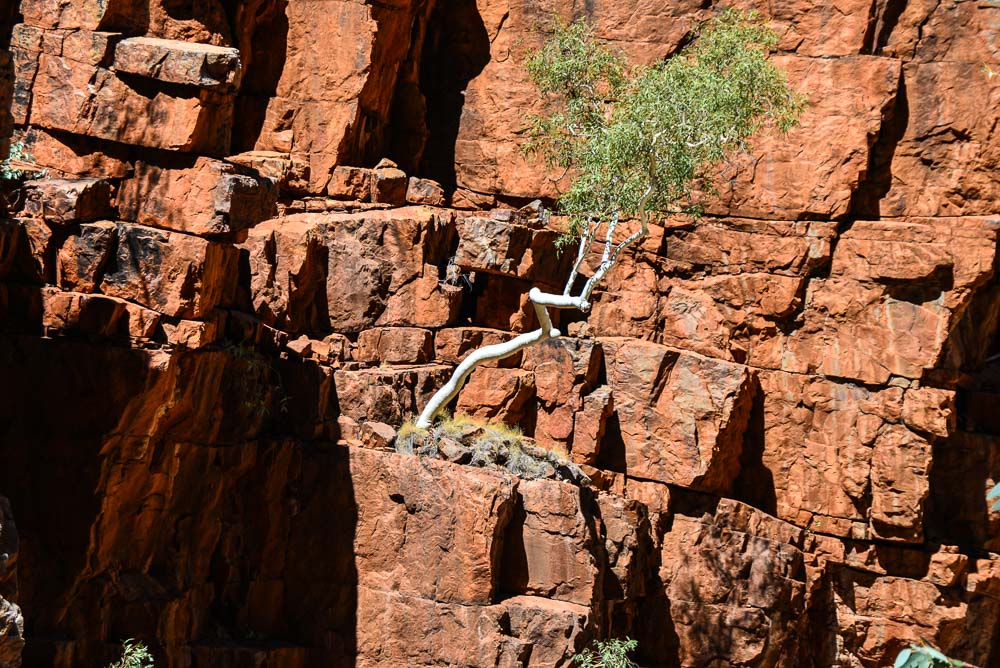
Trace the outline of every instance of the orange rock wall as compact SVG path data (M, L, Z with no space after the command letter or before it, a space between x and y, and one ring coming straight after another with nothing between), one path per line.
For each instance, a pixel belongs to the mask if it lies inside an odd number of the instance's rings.
M567 452L595 481L586 489L388 452L374 435L418 411L468 351L534 327L529 287L560 288L571 258L552 254L556 232L528 201L553 196L559 187L520 155L520 129L539 99L524 75L521 53L542 40L539 25L552 14L592 19L598 34L639 62L672 54L713 3L286 0L246 1L23 0L0 20L0 145L12 132L44 173L19 189L3 184L0 247L0 492L9 498L21 540L0 498L0 666L103 666L115 659L124 638L142 638L167 667L564 666L595 637L635 637L642 666L882 666L920 637L979 667L1000 664L1000 516L987 510L985 491L1000 478L1000 194L996 190L1000 7L970 0L737 3L767 13L781 37L777 61L809 102L800 126L786 137L766 136L722 174L720 193L700 220L667 219L609 276L588 319L563 312L564 337L476 371L454 406L460 412L520 426L541 444Z

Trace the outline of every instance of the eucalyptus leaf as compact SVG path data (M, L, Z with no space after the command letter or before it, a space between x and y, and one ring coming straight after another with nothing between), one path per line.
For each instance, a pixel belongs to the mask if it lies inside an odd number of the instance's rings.
M928 645L911 645L901 650L893 664L894 668L942 668L952 666L965 666L963 662L951 659L937 649Z
M777 42L777 35L754 13L727 9L702 26L689 45L671 58L646 66L630 67L620 55L598 42L586 22L554 25L550 40L529 58L527 69L539 89L550 98L550 113L528 119L526 152L540 155L553 170L568 170L569 184L559 200L559 209L572 220L562 240L563 245L578 240L587 220L639 217L644 211L676 212L696 210L698 193L710 193L719 164L739 152L748 150L750 137L768 124L784 131L795 124L804 105L804 99L788 88L785 74L768 60Z
M995 511L1000 510L1000 484L995 484L989 491L986 498L991 502L990 507L991 511Z

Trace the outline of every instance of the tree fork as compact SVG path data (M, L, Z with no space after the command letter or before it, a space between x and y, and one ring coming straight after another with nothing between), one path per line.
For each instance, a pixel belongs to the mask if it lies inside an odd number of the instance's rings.
M504 359L531 345L562 336L561 331L553 326L548 308L565 309L576 309L587 314L591 307L590 298L595 286L617 262L621 252L649 233L645 204L648 195L644 198L640 219L640 229L618 244L614 244L613 234L618 223L618 215L614 216L609 224L602 260L596 272L586 283L579 296L570 296L570 291L600 223L587 222L588 232L583 235L575 264L562 294L545 293L536 287L529 290L529 298L533 304L540 325L538 329L520 335L506 342L485 346L472 352L460 363L447 383L436 392L425 407L416 423L416 427L425 429L430 427L437 416L458 394L475 368L487 362Z

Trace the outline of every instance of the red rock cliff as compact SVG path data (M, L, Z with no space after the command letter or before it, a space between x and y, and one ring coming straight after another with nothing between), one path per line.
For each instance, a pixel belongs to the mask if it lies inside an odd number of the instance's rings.
M669 220L610 276L587 322L561 322L571 335L475 373L456 406L461 412L520 425L542 445L563 449L595 479L591 489L386 452L376 422L397 424L420 407L470 348L534 326L526 289L560 284L567 262L552 255L553 234L523 204L554 193L544 174L520 157L518 130L537 100L518 59L548 15L584 16L635 61L670 55L714 3L287 0L23 0L0 16L0 138L13 134L44 174L6 196L0 241L0 492L9 498L20 536L0 500L0 666L103 666L115 658L125 637L144 639L166 667L565 666L593 637L635 637L644 666L883 666L907 643L921 637L978 666L1000 665L1000 516L987 510L985 490L1000 477L1000 322L997 29L1000 7L972 0L739 3L767 12L781 36L779 63L810 103L800 126L785 138L763 137L698 221Z

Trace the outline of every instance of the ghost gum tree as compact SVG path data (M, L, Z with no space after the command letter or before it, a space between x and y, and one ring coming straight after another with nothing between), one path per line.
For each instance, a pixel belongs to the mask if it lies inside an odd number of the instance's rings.
M560 249L576 245L576 260L562 294L545 293L534 287L529 293L540 327L504 343L486 346L471 353L425 407L415 426L425 429L459 392L472 371L483 362L505 358L528 346L560 336L548 309L575 309L588 313L592 292L628 249L647 235L650 216L696 210L695 192L712 193L712 179L721 162L748 148L747 140L766 125L784 132L795 124L804 102L788 87L784 73L768 61L777 37L755 14L727 10L703 25L688 46L669 59L646 66L629 67L622 57L597 41L587 23L557 24L543 47L530 56L527 65L531 77L548 101L549 113L531 118L529 152L541 157L550 169L562 170L571 183L558 202L558 210L568 218L567 227L557 243ZM596 243L602 256L593 274L583 281L580 274L584 260Z

